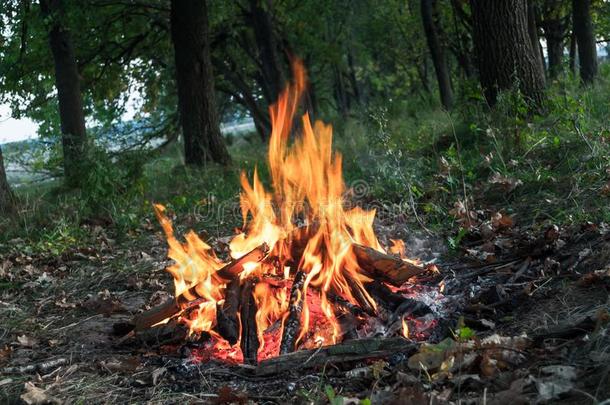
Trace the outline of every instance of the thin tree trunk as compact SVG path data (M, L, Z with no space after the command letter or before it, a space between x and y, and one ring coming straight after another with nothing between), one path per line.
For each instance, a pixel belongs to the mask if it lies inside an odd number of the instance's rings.
M565 26L560 17L549 12L549 15L545 17L541 24L544 31L547 46L549 77L556 78L561 72L563 68L563 59L565 31Z
M358 105L362 105L362 101L359 86L356 75L356 71L355 66L353 55L351 50L348 50L347 57L349 72L349 78L355 100Z
M569 55L569 69L572 74L576 74L576 64L577 44L576 37L574 32L572 32L570 36Z
M339 66L335 65L333 66L334 78L334 95L338 110L342 117L347 117L349 113L350 107L350 103L349 96L345 88L344 78Z
M572 11L573 31L576 37L578 45L578 52L581 78L584 83L592 83L597 73L597 67L598 63L597 58L595 33L591 17L591 0L572 0Z
M261 69L261 73L265 84L264 93L266 99L269 104L274 103L285 85L285 75L280 63L280 58L278 54L278 45L273 30L272 18L262 5L262 0L249 0L250 6L250 20L259 54Z
M490 105L494 105L497 99L498 91L512 88L516 83L524 96L532 102L533 106L538 106L543 102L545 81L543 72L536 56L537 52L528 34L527 23L527 7L526 0L471 0L474 41L478 62L481 83L487 100Z
M178 104L183 132L186 164L201 166L207 161L213 161L225 165L229 164L231 160L221 135L215 97L214 82L210 54L209 31L207 9L207 4L205 0L191 0L187 1L171 0L171 34L175 53L176 79L178 90Z
M422 20L428 46L434 66L438 83L441 102L445 109L451 109L453 102L453 94L451 86L449 70L446 63L445 52L440 40L437 27L438 21L434 16L435 12L436 0L421 0L421 8Z
M0 147L0 216L9 215L14 212L14 197L9 185L6 174L3 159L2 150Z
M542 72L544 75L545 69L544 57L542 53L538 34L538 30L536 22L536 10L532 0L527 0L527 14L528 32L532 46L535 51L535 55Z
M87 144L83 103L80 85L80 80L75 53L69 30L62 24L64 13L63 0L41 0L40 5L43 15L51 21L48 35L50 46L54 61L55 83L57 88L62 140L64 173L66 184L71 187L80 185L83 178L84 160Z

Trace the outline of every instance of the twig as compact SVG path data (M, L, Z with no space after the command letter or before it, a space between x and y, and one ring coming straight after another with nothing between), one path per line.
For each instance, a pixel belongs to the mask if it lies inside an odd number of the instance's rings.
M3 369L1 373L12 374L21 374L35 372L44 373L53 368L67 364L68 360L64 358L59 358L40 363L17 367L8 367Z

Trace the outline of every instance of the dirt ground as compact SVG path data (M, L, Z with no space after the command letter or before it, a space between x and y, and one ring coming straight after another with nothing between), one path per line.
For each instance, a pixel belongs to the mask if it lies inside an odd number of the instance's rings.
M438 274L425 274L413 282L442 287L452 313L446 314L434 339L411 352L399 353L389 358L328 365L314 369L300 369L278 375L259 377L248 368L215 363L192 364L186 361L183 347L138 338L120 339L116 325L130 320L135 313L164 302L172 291L171 278L164 270L167 264L165 240L156 228L143 229L121 244L107 237L101 228L91 227L96 245L66 252L59 256L24 254L23 241L15 240L0 261L0 403L215 403L358 403L389 404L426 403L498 404L507 403L606 403L610 395L610 338L608 334L610 274L610 233L604 225L587 224L561 229L549 225L521 229L495 222L490 235L483 226L466 237L458 254L440 256ZM435 244L411 239L411 251L416 255L429 256ZM381 229L389 237L397 230Z

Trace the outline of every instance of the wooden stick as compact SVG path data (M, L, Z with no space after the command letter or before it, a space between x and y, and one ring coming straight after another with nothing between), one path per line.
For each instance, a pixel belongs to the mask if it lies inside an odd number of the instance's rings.
M133 318L134 330L137 332L150 327L158 323L179 313L194 300L202 298L197 291L198 285L195 285L174 299L168 301L161 305L137 315ZM257 247L240 258L235 259L214 273L223 280L230 281L239 275L244 269L244 264L250 262L260 262L265 256L270 248L264 243Z
M418 344L402 338L392 338L388 339L378 338L369 338L365 339L347 341L340 344L309 350L305 350L294 352L263 361L258 366L255 371L257 375L268 375L280 373L292 370L299 370L307 368L315 368L323 365L327 363L340 363L375 358L381 358L389 356L396 353L412 353L417 349Z
M374 278L380 278L396 286L400 286L410 278L426 271L426 268L403 260L398 257L378 251L372 248L357 244L353 244L352 247L359 264L364 271Z
M259 346L256 318L257 307L255 299L253 294L255 285L259 281L256 279L248 279L245 283L241 290L241 308L240 312L241 326L241 340L240 345L243 353L244 363L249 364L257 364L257 354Z
M360 308L367 314L371 316L376 316L377 312L368 300L366 295L361 286L353 279L348 277L346 280L352 294L352 295L357 302Z
M392 291L388 286L378 280L365 284L365 288L370 295L374 298L376 302L394 314L401 316L408 313L417 316L422 316L431 312L430 307L424 303L411 298L404 297L402 294L392 292Z
M241 291L239 278L236 278L229 283L225 289L224 300L223 304L218 306L217 311L217 332L233 346L239 339L239 329L240 327L238 315Z
M268 244L264 243L259 246L255 248L241 257L233 260L215 273L215 275L227 281L231 280L238 276L244 269L243 267L245 263L252 262L258 262L262 261L269 252Z
M295 275L291 289L289 304L289 314L284 326L280 348L280 354L284 354L292 352L295 350L296 340L301 329L301 316L304 302L306 298L306 293L303 288L306 278L306 273L300 269Z

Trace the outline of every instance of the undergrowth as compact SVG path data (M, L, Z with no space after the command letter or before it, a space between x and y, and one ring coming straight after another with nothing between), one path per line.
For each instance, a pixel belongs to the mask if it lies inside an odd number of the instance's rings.
M550 84L547 103L539 114L531 114L517 90L503 93L494 109L486 105L477 86L463 86L456 107L451 113L409 100L386 107L371 107L335 124L335 146L344 156L344 174L347 185L356 187L363 203L378 206L397 204L423 228L445 232L455 232L457 225L450 212L456 203L465 203L472 209L490 209L513 215L518 222L525 224L548 220L557 223L587 221L610 221L609 200L610 186L610 102L610 65L601 65L600 78L594 87L584 88L569 74ZM212 165L199 169L187 168L182 164L178 144L159 152L133 153L112 157L102 150L94 149L91 157L94 167L81 190L64 190L58 182L37 183L16 188L20 208L14 219L0 219L0 243L6 247L16 238L28 240L31 251L59 254L69 248L88 243L95 233L90 230L101 225L118 238L135 235L134 231L144 223L154 223L152 203L163 203L176 214L177 225L224 236L242 223L239 205L239 173L244 169L250 179L256 166L264 183L269 184L265 162L265 148L256 135L232 139L231 149L234 162L232 169Z

